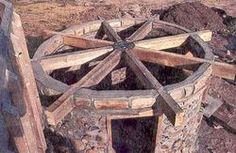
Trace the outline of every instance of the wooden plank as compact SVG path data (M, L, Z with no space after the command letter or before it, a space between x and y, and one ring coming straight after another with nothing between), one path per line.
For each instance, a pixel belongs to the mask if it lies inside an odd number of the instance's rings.
M85 50L73 52L60 54L56 55L46 56L39 59L33 60L31 61L36 61L40 63L45 71L58 69L65 68L73 66L81 65L92 60L105 54L112 51L114 49L111 47L101 47L103 48L99 48L93 49Z
M65 109L66 104L63 104L68 102L68 100L78 89L86 87L93 86L99 83L103 78L109 74L112 69L119 63L121 55L121 51L118 50L113 52L100 63L95 67L86 75L79 81L71 86L64 94L55 101L52 105L47 108L46 113L49 124L54 125L55 125L61 120L71 111L71 107L67 107L70 109ZM57 114L59 112L62 114Z
M65 45L81 48L87 49L94 48L103 47L108 46L113 44L112 42L104 40L89 38L82 37L69 34L67 34L62 32L58 32L46 30L44 31L44 35L50 36L51 35L58 35L63 36L63 40Z
M122 40L118 34L114 30L107 21L103 21L102 24L102 25L104 32L111 41L117 42L121 42Z
M53 78L44 71L42 67L38 62L34 61L31 62L32 65L35 77L35 78L38 82L38 84L37 84L39 89L43 94L51 96L52 95L57 95L62 93L66 91L69 87L68 85L64 83ZM43 89L45 90L42 90Z
M8 68L11 71L13 71L11 62L9 56L8 56L10 48L9 43L10 45L9 34L10 28L9 26L12 20L12 17L13 11L8 9L8 2L0 0L1 3L4 8L2 16L2 21L0 31L0 50L1 72L0 81L1 85L0 88L1 92L0 97L1 103L5 102L7 104L15 106L19 109L21 104L23 111L22 109L22 113L24 110L24 106L20 100L22 96L19 90L22 89L21 88L19 82L15 82L14 86L15 87L10 90L8 87L9 85L6 79L6 72ZM17 149L19 153L28 153L30 152L30 148L28 146L27 140L30 136L30 127L28 127L29 133L28 138L24 133L23 128L27 128L24 125L22 128L22 123L24 123L24 118L17 118L1 110L1 114L4 115L5 125L1 125L4 126L9 132L11 137L14 142ZM16 89L18 88L20 89L14 93L14 89ZM5 140L7 145L9 140ZM1 107L4 107L3 104L1 104ZM10 95L10 92L12 92L12 95ZM7 147L9 146L4 146Z
M149 100L151 98L155 98L157 94L156 90L118 90L113 90L109 91L103 90L99 91L87 89L80 89L80 94L82 95L77 94L74 98L76 101L80 101L82 97L82 100L87 99L91 99L94 101L98 100L99 101L103 100L101 99L106 99L109 101L115 101L118 99L125 99L132 102L133 101L136 103L141 103L144 105L145 105L145 101ZM142 101L137 101L140 99L142 99ZM140 108L142 108L141 106ZM138 109L137 107L136 109Z
M179 126L183 123L184 119L184 113L183 111L177 103L167 92L162 89L161 89L157 91L159 92L157 93L161 94L157 97L157 102L159 102L162 111L166 116L171 123L175 126Z
M130 51L126 51L127 55L128 56L125 56L126 61L129 66L134 72L143 85L147 88L150 89L154 88L157 89L161 88L162 86L156 79L138 59L136 59L136 55L132 52Z
M127 39L128 42L131 42L141 40L145 38L148 34L149 33L151 32L153 23L151 20L146 21L137 31L136 31L128 38Z
M105 33L103 29L102 23L98 30L95 36L96 39L102 39L104 37Z
M34 59L40 58L46 55L49 55L55 53L55 51L56 51L62 47L63 47L64 43L63 42L63 37L59 35L55 35L57 36L54 36L41 44L38 48L34 55L33 54L33 59Z
M46 143L43 132L42 118L42 109L34 77L33 72L30 61L24 33L23 29L19 15L18 16L14 11L13 15L12 28L12 32L10 36L12 42L13 48L10 53L11 61L13 63L13 67L15 68L20 80L21 84L22 93L21 98L26 106L26 114L22 118L22 125L25 133L26 139L30 152L45 152L46 148ZM19 97L15 100L19 102Z
M157 38L144 40L136 42L135 41L135 46L150 49L161 50L166 49L178 47L182 45L187 39L190 35L195 34L196 34L205 41L210 41L212 37L212 32L208 30L204 30L202 31L190 33L181 34L172 36L169 36Z
M108 99L95 100L94 103L95 108L99 110L100 108L100 110L109 109L115 110L128 109L129 105L128 107L128 102L130 102L126 99L125 99L119 98L121 99L106 100Z
M212 61L211 60L194 57L191 57L175 53L173 53L162 51L155 50L149 49L139 48L137 47L133 49L133 52L140 60L150 62L168 66L172 67L188 69L189 70L191 70L194 65L203 63L207 63L212 64L213 71L213 75L227 79L235 80L236 70L236 66L224 63Z
M161 109L163 112L174 126L177 126L182 124L183 120L183 111L180 107L169 94L165 91L164 91L163 87L158 81L143 64L137 59L136 55L131 52L133 51L126 51L126 60L129 65L134 72L141 81L142 82L147 86L145 87L154 88L155 88L159 94L159 95L157 98L157 102L160 103Z

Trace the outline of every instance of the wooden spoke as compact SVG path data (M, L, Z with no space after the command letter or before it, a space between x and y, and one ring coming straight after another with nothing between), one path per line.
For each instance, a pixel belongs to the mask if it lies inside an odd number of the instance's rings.
M68 109L65 108L67 108L65 103L71 102L70 101L71 96L78 90L78 89L86 87L93 86L99 83L104 77L108 75L113 68L119 63L121 56L122 51L117 50L113 52L100 63L95 67L86 75L79 81L71 86L64 94L60 97L47 109L46 113L48 120L49 121L51 125L56 125L60 120L64 118L64 116L68 114L73 108L74 107L68 107Z
M102 25L104 32L111 41L117 42L121 42L122 40L115 30L111 27L107 21L103 21L102 24Z
M141 81L142 82L148 87L149 86L155 88L159 94L159 95L157 98L157 102L160 103L161 107L161 108L163 112L174 126L176 126L181 125L181 124L183 121L183 111L180 107L174 100L163 88L163 87L158 81L150 72L144 65L141 61L139 61L135 55L135 54L132 53L132 51L126 51L126 60L129 65L131 68Z
M236 70L236 66L224 63L216 62L210 60L194 57L185 56L180 54L167 52L163 51L154 50L135 47L132 51L139 59L145 61L155 63L172 67L182 68L191 70L194 65L203 63L207 63L212 64L213 74L213 75L227 79L235 80Z
M101 25L97 32L95 36L96 39L102 39L104 37L105 33L103 29L102 23Z
M126 60L127 63L134 72L140 81L145 87L146 88L151 89L153 88L158 89L162 87L161 85L145 66L136 58L135 53L134 55L131 51L127 51L127 56L125 56Z
M62 32L58 32L46 30L45 29L44 34L48 36L55 35L59 35L63 36L63 40L65 45L81 48L86 49L94 48L103 47L111 45L113 45L113 42L108 41L104 40L88 38L81 37L63 33Z
M193 34L197 34L202 39L205 41L210 41L212 37L212 32L208 30L203 30L205 31L202 31L190 33L181 34L173 36L169 36L157 38L144 40L136 42L135 41L135 46L140 47L151 49L160 50L172 48L178 47L182 45L186 41L189 36Z
M92 60L105 54L112 51L114 49L110 46L106 47L99 48L86 50L73 52L71 53L65 53L56 55L46 56L42 58L34 60L40 63L45 71L58 69L65 68L73 66L81 65Z
M128 42L131 42L140 40L144 39L147 35L147 34L151 32L153 24L154 23L150 20L147 21L134 33L128 38L127 39Z

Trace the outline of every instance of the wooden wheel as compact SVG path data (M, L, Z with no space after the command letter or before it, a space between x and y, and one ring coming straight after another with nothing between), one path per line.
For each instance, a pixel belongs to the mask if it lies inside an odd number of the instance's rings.
M36 79L41 90L48 95L62 94L55 102L45 110L49 124L56 125L67 114L75 107L88 107L99 110L105 110L106 113L142 115L146 112L151 112L151 114L157 114L164 113L173 125L180 125L184 118L183 110L176 100L188 95L188 92L194 92L194 88L201 88L203 85L199 81L202 75L210 74L212 69L214 75L230 79L234 79L236 70L235 66L216 62L213 61L213 55L210 49L204 41L210 41L212 33L209 31L192 32L182 27L152 18L148 20L128 18L122 18L122 19L106 21L97 21L88 23L81 26L75 26L61 32L54 32L46 31L47 34L55 35L41 45L35 54L32 63ZM98 91L87 88L98 84L117 66L122 58L135 74L146 90L142 90ZM161 84L145 66L141 61L149 62L171 67L188 70L192 71L197 68L188 78L181 82L163 87ZM78 66L104 55L108 55L102 60L95 67L77 82L71 85L68 85L53 78L49 74L52 70ZM183 32L177 35L143 40L152 30L154 25L160 27L173 28ZM194 57L190 57L185 55L163 51L164 50L181 46L181 45L186 44L191 47L191 51ZM123 40L116 32L138 24L141 25L132 35ZM59 53L63 51L63 46L67 46L84 49L81 51ZM194 87L188 91L189 86Z

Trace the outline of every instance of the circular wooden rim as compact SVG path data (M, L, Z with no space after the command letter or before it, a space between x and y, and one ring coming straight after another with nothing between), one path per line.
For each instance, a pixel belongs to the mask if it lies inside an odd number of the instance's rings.
M125 92L121 90L122 91L112 91L113 93L111 95L111 91L99 91L87 89L79 89L74 96L80 98L84 100L88 100L105 99L106 97L110 98L114 98L124 97L129 98L133 100L143 98L150 101L144 108L150 107L154 104L156 95L158 96L157 92L153 90L146 90L138 91L140 90L129 91L125 90ZM172 97L176 100L189 96L186 92L185 88L192 86L201 80L202 76L203 76L208 72L210 68L210 64L204 62L195 72L183 81L173 84L165 86L165 90L169 92ZM53 95L62 93L69 89L70 86L53 78L46 73L41 66L36 64L37 65L33 65L35 72L35 76L38 84L41 91L48 91L47 95ZM33 58L34 60L53 53L57 51L63 44L63 40L61 35L55 35L44 42L37 50ZM97 20L99 21L94 21L90 22L80 25L73 26L61 32L67 34L71 34L81 36L97 31L101 25L101 21ZM129 26L133 26L134 25L146 21L143 19L133 18L122 18L120 19L109 20L108 22L113 28L120 29L118 28L124 29ZM196 42L204 53L204 58L212 60L213 56L210 49L207 44L197 37L192 36L195 44ZM183 27L173 24L155 19L154 23L172 27L179 29L187 33L191 32L191 31Z

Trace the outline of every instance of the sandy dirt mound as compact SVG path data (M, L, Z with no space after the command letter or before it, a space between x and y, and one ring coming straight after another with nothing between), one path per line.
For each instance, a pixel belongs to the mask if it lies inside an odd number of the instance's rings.
M171 7L162 14L161 19L162 19L169 22L175 23L195 31L197 30L208 29L214 31L219 31L225 28L225 26L223 23L223 19L214 11L210 8L200 3L196 2L194 3L188 3L178 4Z

